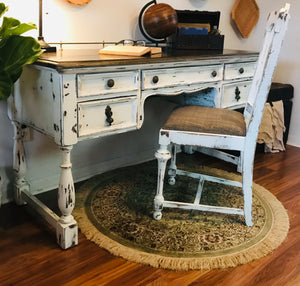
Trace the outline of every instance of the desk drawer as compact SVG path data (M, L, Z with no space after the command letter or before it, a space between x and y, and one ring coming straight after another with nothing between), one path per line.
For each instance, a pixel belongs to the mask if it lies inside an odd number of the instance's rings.
M208 66L193 67L179 68L167 69L147 70L143 71L143 89L154 89L166 87L170 87L184 85L195 84L201 82L201 83L218 81L222 80L223 69L223 65L212 65Z
M252 81L243 81L245 82L241 82L233 84L228 84L223 86L223 95L221 108L235 107L241 107L246 103Z
M77 79L78 97L92 96L95 95L117 93L124 92L128 92L137 90L139 85L138 82L138 71L130 71L128 72L107 73L89 74L78 74Z
M226 80L241 78L252 77L254 74L256 66L256 62L243 62L245 63L241 63L227 64L225 65L224 78Z
M78 104L78 137L93 135L99 133L111 132L116 130L125 129L131 128L137 126L137 97L129 97L106 100L91 101ZM109 125L109 119L110 117L113 121ZM108 114L111 112L111 116Z

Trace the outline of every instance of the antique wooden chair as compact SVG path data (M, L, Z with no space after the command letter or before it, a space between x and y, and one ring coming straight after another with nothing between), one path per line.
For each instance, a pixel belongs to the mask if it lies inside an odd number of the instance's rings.
M157 191L154 201L154 212L153 217L157 220L161 219L163 207L177 208L233 214L244 215L247 226L252 226L252 196L253 164L256 145L256 141L264 107L284 35L286 30L289 17L289 3L278 12L270 13L268 18L263 46L260 53L256 69L246 105L243 114L233 110L198 106L185 106L174 110L163 127L161 129L159 135L159 143L160 147L155 155L158 160L158 174ZM240 151L241 163L242 182L229 181L224 179L180 170L176 168L176 145L192 146L201 147ZM241 187L243 191L244 203L243 208L235 208L205 205L200 203L203 184L205 180ZM175 184L175 175L184 175L194 178L199 179L199 183L194 202L190 203L164 200L163 193L164 176L167 162L172 157L169 169L169 184ZM168 149L169 145L171 146L171 155Z

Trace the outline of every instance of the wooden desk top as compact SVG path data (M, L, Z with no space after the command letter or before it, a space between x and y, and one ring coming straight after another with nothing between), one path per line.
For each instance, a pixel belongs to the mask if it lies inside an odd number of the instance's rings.
M147 64L170 62L179 62L203 60L231 59L234 57L241 61L241 58L248 58L253 56L254 60L257 60L258 52L243 51L235 50L225 50L221 51L213 50L176 50L170 49L164 50L162 54L148 55L140 57L134 57L110 55L99 55L98 49L76 49L72 50L68 49L63 50L59 50L55 53L46 53L42 54L35 64L37 65L49 67L53 68L59 71L66 69L79 68L85 68L105 66L130 65Z

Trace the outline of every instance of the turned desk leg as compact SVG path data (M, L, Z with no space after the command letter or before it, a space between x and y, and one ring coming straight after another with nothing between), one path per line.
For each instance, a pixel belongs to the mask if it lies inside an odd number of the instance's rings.
M14 182L15 187L14 190L14 195L15 201L18 205L22 205L27 203L22 199L22 192L25 191L29 191L29 185L25 178L26 168L26 161L24 148L23 143L23 139L26 135L26 132L28 132L28 129L19 123L15 122L12 122L14 127L14 137L13 160L13 167L15 175Z
M39 214L51 225L56 228L57 241L62 249L66 249L78 244L78 228L77 223L71 214L75 205L75 192L71 169L72 166L70 160L70 152L73 146L61 147L63 160L61 166L61 174L58 192L58 205L62 215L59 217L45 205L30 193L29 185L25 178L26 168L26 161L23 143L25 136L28 131L27 127L17 122L13 122L14 128L14 155L13 166L15 174L15 200L18 205L27 204L35 209L35 211Z
M72 166L70 159L70 153L73 146L64 146L66 147L61 147L62 155L61 174L58 191L58 205L62 215L61 216L58 222L56 231L57 235L57 241L61 248L65 249L69 248L78 244L78 228L77 223L71 214L74 208L75 204L75 192L72 174L71 168Z

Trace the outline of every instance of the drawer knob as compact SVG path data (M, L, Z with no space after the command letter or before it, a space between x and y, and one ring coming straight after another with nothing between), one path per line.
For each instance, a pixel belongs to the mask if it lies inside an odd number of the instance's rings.
M238 87L236 87L235 90L235 97L236 101L239 101L240 97L241 99L240 95L240 91Z
M159 79L159 77L157 76L153 76L152 81L154 84L158 83Z
M112 88L113 87L115 83L113 79L109 79L107 82L107 86L110 88Z
M239 70L239 73L242 74L244 73L244 68L241 67Z
M105 113L106 117L106 121L110 126L114 120L113 121L112 115L113 113L110 106L108 106L110 105L106 106Z
M213 72L212 70L212 74L211 72L212 77L216 77L217 76L217 72L214 70Z

